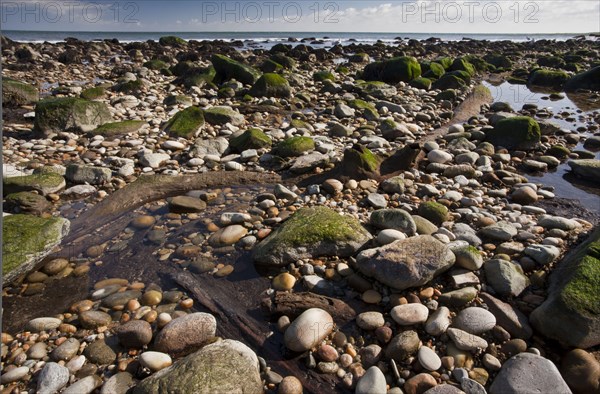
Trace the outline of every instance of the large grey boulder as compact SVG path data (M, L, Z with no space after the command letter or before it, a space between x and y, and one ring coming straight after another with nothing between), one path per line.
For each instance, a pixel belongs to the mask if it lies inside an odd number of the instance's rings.
M177 393L263 393L263 389L259 371L258 358L252 350L242 343L234 340L224 340L207 346L196 352L176 362L171 366L160 371L143 380L133 391L134 394Z

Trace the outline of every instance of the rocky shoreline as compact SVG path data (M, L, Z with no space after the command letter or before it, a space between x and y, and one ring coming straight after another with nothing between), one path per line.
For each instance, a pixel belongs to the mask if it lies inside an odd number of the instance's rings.
M390 45L353 45L314 49L302 43L239 51L230 43L162 37L160 41L122 44L116 41L21 44L2 36L3 68L4 164L2 392L82 393L229 392L294 394L303 392L424 393L598 392L600 388L599 215L563 198L550 186L527 180L566 164L593 190L600 184L599 81L598 41L575 40L518 43L512 42L409 40ZM582 109L498 102L480 82L484 79L506 81L548 91L548 103L568 97Z

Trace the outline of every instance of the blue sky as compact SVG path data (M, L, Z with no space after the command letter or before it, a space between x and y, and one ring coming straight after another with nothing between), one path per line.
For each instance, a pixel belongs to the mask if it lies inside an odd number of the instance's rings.
M1 0L1 23L3 30L108 31L153 31L198 32L208 31L225 32L233 31L338 32L395 32L440 33L575 33L600 31L600 0L467 0L463 1L441 0L416 0L322 1L313 0L201 1L176 1L38 0Z

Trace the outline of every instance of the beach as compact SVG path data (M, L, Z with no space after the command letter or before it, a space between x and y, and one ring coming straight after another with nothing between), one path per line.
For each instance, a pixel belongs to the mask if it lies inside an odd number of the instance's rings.
M600 236L600 42L591 36L435 37L395 34L217 35L136 35L84 34L66 39L59 33L37 34L33 32L2 36L3 146L3 269L2 392L137 393L175 392L314 393L462 393L557 392L590 393L600 390L599 332Z

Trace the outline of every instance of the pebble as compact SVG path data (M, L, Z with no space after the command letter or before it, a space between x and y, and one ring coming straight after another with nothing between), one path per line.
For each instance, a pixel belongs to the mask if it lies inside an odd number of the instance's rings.
M41 371L38 377L37 390L37 394L53 394L60 391L68 383L70 375L69 370L65 367L53 362L48 362Z
M153 372L159 371L163 369L172 365L172 359L168 354L160 352L154 351L149 351L142 353L139 359L140 363L143 367L147 368Z
M421 304L412 303L410 304L399 305L391 309L390 315L394 321L400 325L405 326L423 323L427 320L429 313L429 309L425 305Z
M385 324L385 320L383 316L380 312L365 312L358 315L356 319L357 325L362 329L371 331L383 326Z
M102 379L98 376L92 375L83 378L75 382L62 392L64 394L88 394L92 392L103 383Z
M450 325L450 311L447 307L443 306L435 311L427 320L424 328L427 333L431 335L436 336L443 334L447 329Z
M403 387L405 394L418 394L426 392L429 389L435 387L437 383L434 377L427 373L421 373L414 376L407 380Z
M130 226L137 229L146 229L152 227L155 223L156 221L153 216L145 215L134 218L130 223Z
M116 331L120 343L127 348L141 348L151 342L153 334L151 325L147 322L143 320L132 320L118 327Z
M438 370L441 366L441 360L434 350L426 346L421 346L418 352L418 359L420 364L426 369L430 371L434 371Z
M31 320L27 323L26 329L33 332L48 331L58 328L62 322L60 319L48 317L41 317L39 318L35 318Z
M469 351L476 351L488 348L488 343L484 339L473 334L454 328L448 328L447 332L449 336L457 347L459 349Z
M4 370L0 379L1 384L6 384L18 381L24 378L29 372L29 368L24 366L12 369L8 371Z
M381 370L376 366L371 366L360 379L356 385L355 394L372 394L387 393L387 385L385 376Z
M469 307L459 312L459 313L453 322L453 326L469 333L479 335L492 329L496 324L496 319L492 313L480 307Z
M77 339L73 338L69 338L59 346L52 351L50 355L53 360L57 362L63 360L68 361L74 357L77 353L80 347L80 343Z
M305 311L292 322L285 332L284 337L284 342L287 348L296 352L303 352L314 347L333 331L334 325L333 319L330 314L323 310L318 308L312 308Z
M300 380L293 376L285 376L279 385L277 393L280 394L303 394L303 388Z
M273 279L272 283L273 289L281 291L286 291L291 290L294 286L296 282L296 278L292 275L288 273L283 273L278 275Z

